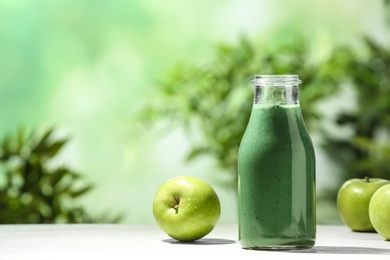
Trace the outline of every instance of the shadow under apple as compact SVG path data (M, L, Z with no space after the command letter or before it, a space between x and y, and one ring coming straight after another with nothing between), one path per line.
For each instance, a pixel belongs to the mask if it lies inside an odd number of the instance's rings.
M171 244L191 245L217 245L232 244L238 242L234 240L215 238L203 238L198 240L189 242L184 242L173 239L166 239L162 240L163 242Z

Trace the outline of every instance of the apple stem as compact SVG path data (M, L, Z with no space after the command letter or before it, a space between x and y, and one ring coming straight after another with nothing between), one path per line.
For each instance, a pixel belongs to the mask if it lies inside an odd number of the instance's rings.
M174 210L176 211L176 215L178 213L179 205L178 204L174 206Z
M369 177L367 176L365 176L365 180L366 182L370 182Z

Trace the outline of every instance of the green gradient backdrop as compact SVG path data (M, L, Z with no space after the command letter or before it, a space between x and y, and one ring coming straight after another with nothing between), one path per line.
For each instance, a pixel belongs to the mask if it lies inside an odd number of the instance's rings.
M0 0L0 136L21 126L40 128L48 126L56 126L59 135L69 135L72 139L59 160L86 174L87 178L97 186L82 202L91 212L122 212L126 214L124 222L133 223L152 223L151 205L154 193L162 182L176 175L194 175L202 178L214 185L213 173L217 171L210 160L202 160L186 165L182 159L187 149L186 138L181 129L173 129L169 135L160 135L153 130L137 136L132 135L132 127L129 119L140 103L148 100L145 90L154 89L157 79L163 77L169 68L181 61L197 62L212 55L214 46L222 42L235 42L242 33L254 39L263 38L270 42L279 41L280 32L291 30L313 40L324 39L328 47L340 43L353 43L354 38L367 33L382 41L383 19L381 1L356 1L350 0L312 1L308 0L278 1L178 1L136 0L92 1L81 0L25 1ZM236 202L234 194L215 184L222 203L221 222L236 222ZM330 179L320 172L318 186Z

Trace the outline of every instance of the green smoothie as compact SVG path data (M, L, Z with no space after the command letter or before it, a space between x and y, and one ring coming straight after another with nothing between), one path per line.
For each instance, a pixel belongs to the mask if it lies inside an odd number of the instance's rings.
M315 199L315 155L312 143L304 122L299 104L287 105L265 104L254 104L250 119L247 128L240 145L238 157L239 188L239 239L243 248L256 249L270 249L309 248L314 245L316 232Z

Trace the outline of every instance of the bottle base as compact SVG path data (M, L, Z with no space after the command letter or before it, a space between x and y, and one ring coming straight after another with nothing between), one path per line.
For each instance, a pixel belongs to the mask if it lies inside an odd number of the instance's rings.
M277 251L300 250L309 249L313 247L315 243L315 239L301 239L303 240L297 239L299 240L293 239L267 239L269 240L247 241L249 240L244 241L240 240L241 245L243 249L252 250L260 250Z
M268 246L242 246L242 249L249 250L253 250L274 251L282 251L301 250L310 249L315 245L274 245L270 246L266 245Z

